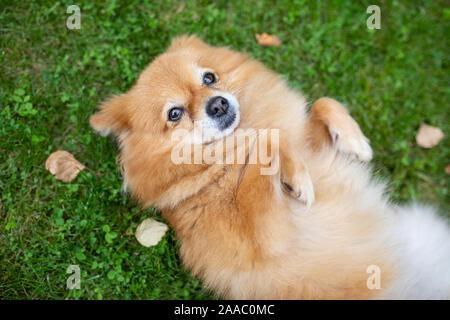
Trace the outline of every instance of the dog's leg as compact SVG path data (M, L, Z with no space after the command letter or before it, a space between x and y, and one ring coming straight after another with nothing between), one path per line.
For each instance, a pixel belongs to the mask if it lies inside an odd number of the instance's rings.
M280 140L280 163L281 181L286 192L287 192L292 196L305 203L306 207L310 207L315 199L313 184L306 165L299 154L296 149L291 147L286 141Z
M318 151L328 147L332 147L341 152L364 161L370 161L373 153L368 140L361 131L358 124L350 115L345 107L337 101L330 98L321 98L313 104L307 124L307 133L309 141L314 151ZM314 201L314 191L312 182L306 165L298 151L290 145L288 141L280 137L280 154L281 180L287 192L292 196L304 202L309 207Z
M359 126L356 122L350 115L345 107L337 101L330 98L324 97L316 101L312 106L309 119L307 126L307 134L313 150L318 151L325 147L333 146L339 151L357 158L363 161L371 161L373 153L368 140L361 131Z

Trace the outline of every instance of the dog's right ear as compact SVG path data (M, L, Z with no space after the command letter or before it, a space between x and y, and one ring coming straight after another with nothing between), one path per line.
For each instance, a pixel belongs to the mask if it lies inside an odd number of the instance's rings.
M97 114L91 115L89 121L92 128L104 136L108 135L111 133L118 135L121 133L130 129L130 121L128 112L127 107L128 109L128 99L126 94L122 94L109 99L101 104L99 108L100 110Z

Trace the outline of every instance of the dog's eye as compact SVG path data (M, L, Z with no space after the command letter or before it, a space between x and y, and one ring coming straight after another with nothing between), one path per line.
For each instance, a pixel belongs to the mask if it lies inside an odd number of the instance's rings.
M206 85L210 85L216 82L216 77L214 73L210 72L207 72L203 74L203 83Z
M180 120L184 112L184 109L180 107L173 107L175 108L171 108L168 112L168 120L173 122L176 121Z

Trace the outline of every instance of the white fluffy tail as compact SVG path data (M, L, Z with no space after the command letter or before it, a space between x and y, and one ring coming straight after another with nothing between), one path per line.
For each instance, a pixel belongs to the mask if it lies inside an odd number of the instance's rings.
M396 207L395 225L392 226L393 237L399 244L397 254L400 264L400 273L388 291L387 298L402 299L450 299L450 227L442 218L438 216L432 208L423 206L416 204L406 207Z

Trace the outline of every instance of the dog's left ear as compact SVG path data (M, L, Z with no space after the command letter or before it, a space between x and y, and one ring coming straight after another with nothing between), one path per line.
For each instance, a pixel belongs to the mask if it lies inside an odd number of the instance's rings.
M168 52L172 52L182 50L184 50L188 48L194 49L198 48L202 49L206 47L208 47L202 40L195 35L182 35L174 38L171 43L168 49Z
M114 97L106 101L99 106L100 110L97 114L91 115L89 121L92 128L104 136L114 133L115 135L119 135L121 133L130 129L130 122L128 110L128 99L126 94L122 94Z

